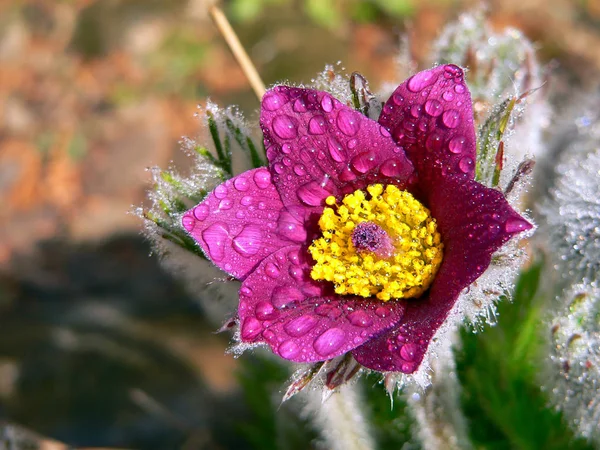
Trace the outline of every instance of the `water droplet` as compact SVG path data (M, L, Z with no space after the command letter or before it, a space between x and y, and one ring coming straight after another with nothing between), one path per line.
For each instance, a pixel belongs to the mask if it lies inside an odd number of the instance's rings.
M353 157L350 163L351 167L357 172L363 174L368 172L372 169L377 166L378 161L377 161L375 153L371 151L367 151L359 154Z
M314 181L312 181L299 187L297 191L297 197L304 203L309 206L318 206L322 204L323 200L332 194L321 186L321 185Z
M286 340L280 344L278 348L278 352L281 357L285 359L291 359L296 357L300 352L300 347L292 340Z
M222 185L217 186L214 191L214 196L218 199L223 199L228 195L228 191L227 187L224 184L220 184Z
M405 100L401 93L396 91L392 94L392 98L393 102L397 104L398 106L402 106L403 105Z
M342 169L343 170L339 173L338 177L340 181L347 182L345 183L355 180L357 177L356 178L356 174L347 166Z
M294 173L299 176L302 176L306 174L306 170L304 165L300 164L296 164L293 168Z
M244 211L242 210L237 210L236 213L236 217L237 219L241 219L245 218L246 215Z
M407 87L409 90L416 93L431 85L435 82L432 71L425 71L418 73L413 76L408 80Z
M207 205L203 204L200 204L194 208L193 213L194 217L199 221L204 221L208 216L210 211Z
M379 130L381 135L385 137L391 137L391 133L384 127L383 126L379 126Z
M333 109L333 102L331 96L325 94L321 100L321 105L322 109L326 112L331 112Z
M461 84L456 84L458 85L455 85L454 89L456 93L460 94L464 93L465 90L465 86Z
M521 232L527 230L531 228L531 226L528 222L523 219L519 218L509 218L505 224L505 228L506 232L511 233Z
M459 125L460 121L460 116L458 111L454 110L448 110L443 113L442 117L442 121L444 125L445 125L449 128L455 128Z
M445 74L449 75L449 78L456 78L461 77L463 76L463 72L461 68L453 64L449 64L444 67Z
M208 247L210 258L217 263L223 260L225 253L225 243L227 242L229 235L229 230L227 224L218 222L213 224L202 232L202 237Z
M232 208L233 204L232 200L227 198L228 199L223 199L219 204L219 209L222 210L228 210Z
M358 310L353 312L348 315L348 319L351 324L358 327L369 327L373 324L373 320L371 316L365 311L361 310Z
M355 148L357 144L357 140L356 139L352 139L348 141L347 146L351 150Z
M296 242L304 242L307 236L307 232L300 219L288 211L283 211L280 215L277 224L277 233L281 236Z
M278 266L272 262L268 262L265 266L265 273L270 277L274 279L276 279L280 274L280 270Z
M274 289L271 298L272 303L277 309L281 309L292 303L302 300L306 298L304 294L303 295L301 291L294 287L288 286L282 286Z
M443 109L439 101L435 99L430 99L426 101L425 106L425 112L429 115L433 117L436 117L443 113Z
M182 224L187 231L190 232L194 229L195 222L193 217L189 215L185 215L182 219Z
M275 163L273 166L274 170L277 174L281 174L284 170L284 168L283 164L279 163Z
M303 315L285 324L284 329L288 334L294 337L298 337L303 336L306 334L317 325L318 321L316 318L310 315Z
M324 356L330 355L340 349L344 345L345 341L346 334L343 329L337 328L331 328L320 335L315 341L313 345L314 349L319 355Z
M252 204L254 200L252 196L245 196L240 200L240 204L243 206L249 206Z
M328 145L329 153L332 159L337 162L342 162L346 159L345 155L345 151L339 142L334 138L330 137L328 140Z
M406 364L402 364L401 369L402 372L406 374L412 373L413 372L415 368L415 364L413 363L404 363Z
M342 132L348 136L352 136L356 135L360 127L361 114L351 110L343 109L339 111L337 118L337 126Z
M472 171L473 170L474 162L472 158L466 156L462 158L461 158L458 164L459 165L459 169L464 173L468 173Z
M257 254L260 250L263 242L263 233L260 226L253 224L251 225L246 225L233 240L233 248L241 255L247 257Z
M454 137L449 141L448 146L449 151L453 153L458 154L462 152L464 147L464 145L466 142L466 138L462 136L459 135Z
M255 308L255 314L258 319L263 320L271 319L273 315L276 311L271 303L262 301L257 304Z
M380 169L381 173L385 176L390 177L398 177L403 174L404 170L403 166L401 162L395 159L387 159L382 165Z
M454 98L454 94L452 91L448 90L442 94L442 98L447 101L452 101Z
M292 139L297 137L297 125L295 119L287 115L278 115L273 119L272 124L273 130L276 135L282 139Z
M304 277L304 272L301 268L294 266L289 266L288 271L288 272L291 277L297 281L301 281Z
M287 255L289 262L295 265L300 265L301 261L300 254L298 249L294 249L296 250L291 250Z
M401 347L400 352L400 357L406 361L412 361L416 358L417 346L414 344L406 344Z
M241 332L241 336L243 340L252 340L258 336L262 332L263 328L261 322L256 319L257 318L251 317L247 317L244 321Z
M269 91L263 96L262 103L262 107L269 111L274 111L280 108L285 103L286 99L285 97L278 93L273 91Z
M271 176L268 170L264 169L259 169L257 170L256 170L253 177L256 184L259 188L264 189L272 185L271 182Z
M324 134L327 130L325 117L322 115L316 115L310 119L308 126L308 132L313 135L319 135Z
M294 102L293 107L294 111L298 113L302 113L307 111L305 100L302 98L297 98Z
M292 151L292 147L290 144L286 143L282 145L281 148L282 153L287 154L288 154Z
M375 311L375 314L382 318L384 318L388 316L390 312L389 308L381 306L379 307L377 307Z
M419 118L421 116L423 108L422 106L418 104L415 104L410 107L410 112L411 116L415 118Z
M247 178L243 176L238 176L233 180L233 184L235 189L241 192L246 192L249 188L249 182Z
M425 144L426 149L432 152L436 152L440 150L442 146L443 142L442 137L438 134L434 132L427 137Z

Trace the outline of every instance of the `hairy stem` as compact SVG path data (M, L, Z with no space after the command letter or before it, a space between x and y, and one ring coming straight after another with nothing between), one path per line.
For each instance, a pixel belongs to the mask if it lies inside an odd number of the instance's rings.
M309 392L307 409L315 426L319 430L329 450L375 450L375 444L370 432L368 424L363 414L365 410L359 390L359 386L346 384L326 400L322 402L321 391Z

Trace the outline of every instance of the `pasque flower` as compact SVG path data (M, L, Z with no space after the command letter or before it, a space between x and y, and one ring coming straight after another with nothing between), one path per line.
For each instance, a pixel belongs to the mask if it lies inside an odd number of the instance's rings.
M531 225L509 206L502 193L475 182L476 143L471 101L461 68L448 64L415 74L395 90L376 122L324 92L280 85L268 91L262 101L260 122L270 167L250 170L219 185L204 201L183 215L182 224L216 266L241 281L238 315L241 342L252 344L266 343L280 357L297 362L325 361L348 352L362 365L373 370L412 373L418 368L435 333L444 322L461 293L487 269L493 253L514 235L530 229Z

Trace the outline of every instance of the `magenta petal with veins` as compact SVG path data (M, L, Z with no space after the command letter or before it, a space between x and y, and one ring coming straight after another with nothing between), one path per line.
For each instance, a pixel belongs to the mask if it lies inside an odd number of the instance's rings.
M375 122L324 92L285 86L274 87L263 97L260 121L270 167L246 172L216 188L204 201L184 215L181 222L213 263L242 281L239 306L240 338L245 343L267 343L282 359L309 362L326 360L351 351L357 361L370 369L413 373L419 366L435 333L447 318L462 291L475 281L490 264L492 254L515 234L531 229L531 225L510 207L501 193L474 182L476 147L471 101L462 70L452 64L418 73L399 86L384 106L379 122ZM318 221L328 195L340 200L346 195L375 183L392 184L407 190L429 208L438 225L444 245L444 260L429 290L418 299L382 301L377 299L334 294L333 285L309 277L313 262L306 249L319 235ZM384 255L393 250L385 231L365 222L352 237L356 250Z

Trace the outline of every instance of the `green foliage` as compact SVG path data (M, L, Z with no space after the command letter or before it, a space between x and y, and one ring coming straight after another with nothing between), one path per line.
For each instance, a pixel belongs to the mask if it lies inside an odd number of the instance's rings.
M540 301L536 297L542 265L538 263L522 274L515 291L513 303L501 302L498 308L499 318L498 325L476 335L465 330L462 334L463 348L457 357L458 371L463 388L463 405L474 444L478 449L538 449L553 450L590 448L582 441L574 438L572 433L561 420L560 414L548 408L547 398L540 388L537 376L540 360L543 356L543 338L539 332L539 324L543 319Z

